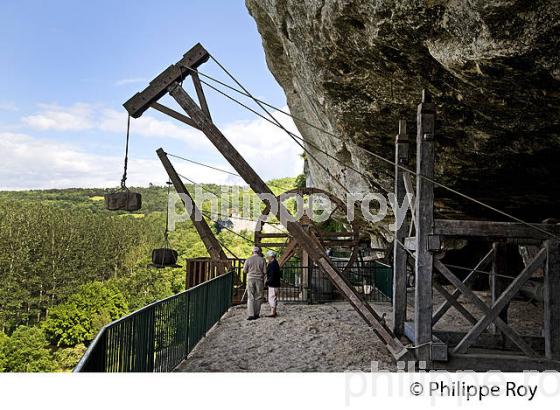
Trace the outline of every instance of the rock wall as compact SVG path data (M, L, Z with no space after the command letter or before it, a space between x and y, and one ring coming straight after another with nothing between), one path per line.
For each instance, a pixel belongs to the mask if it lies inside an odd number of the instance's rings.
M436 170L437 180L531 221L559 216L560 155L560 0L360 0L245 0L261 34L269 68L284 90L292 113L336 135L332 137L301 123L296 124L304 138L369 175L365 178L309 147L316 157L324 164L352 191L369 190L377 183L392 190L392 168L361 151L358 147L364 147L392 159L399 117L407 119L410 138L415 138L415 112L423 87L432 93L438 108ZM495 215L444 192L435 192L442 212L501 219ZM314 184L342 196L343 191L312 159L309 164Z

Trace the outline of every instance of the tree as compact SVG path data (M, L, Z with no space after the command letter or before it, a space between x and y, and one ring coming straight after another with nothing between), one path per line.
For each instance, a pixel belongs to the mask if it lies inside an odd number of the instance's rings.
M105 283L97 281L80 287L78 292L69 297L66 302L52 308L49 318L43 325L47 336L51 343L59 347L73 346L77 344L91 341L95 336L102 326L127 314L129 310L126 300L121 291L112 283Z
M1 332L0 333L0 372L4 372L6 367L6 345L9 338L5 333Z
M47 347L48 343L41 328L37 327L19 326L5 343L5 371L12 372L51 372L56 370L55 364Z
M71 371L77 365L79 361L85 353L87 349L85 345L81 343L73 347L57 349L53 354L54 359L57 367L59 371Z

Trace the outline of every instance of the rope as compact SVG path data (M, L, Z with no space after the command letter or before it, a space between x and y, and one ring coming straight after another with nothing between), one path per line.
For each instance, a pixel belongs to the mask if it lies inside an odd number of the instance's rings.
M129 190L126 186L127 173L128 159L129 144L130 128L130 120L131 116L129 114L127 120L126 142L125 152L124 165L124 170L120 185L121 185L121 189L125 190Z
M555 239L560 239L559 237L548 231L527 222L508 213L452 188L431 178L420 174L406 167L369 150L365 148L357 146L360 150L392 166L395 166L404 171L408 172L417 177L422 178L443 189L467 200L475 203L483 207L517 222L529 227ZM244 91L239 90L207 75L198 71L198 73L236 92L253 99L261 107L264 105L305 124L321 132L338 139L344 141L341 137L330 132L320 127L314 125L303 119L297 117L274 106L256 98L249 93L215 58L211 57ZM276 125L276 124L226 93L208 83L201 80L201 82L262 118ZM364 174L356 170L339 160L335 157L331 156L315 146L319 151L332 158L346 167L355 171L364 176ZM283 129L293 138L303 139L286 130L283 126L279 127ZM378 187L387 192L387 190L380 186ZM313 146L313 144L306 142L308 144ZM264 111L271 115L267 110Z

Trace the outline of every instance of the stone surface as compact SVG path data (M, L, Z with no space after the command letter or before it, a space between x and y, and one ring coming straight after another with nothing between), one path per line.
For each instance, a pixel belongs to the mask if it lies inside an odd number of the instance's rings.
M297 126L305 139L372 176L366 179L315 150L314 155L324 164L352 191L366 191L377 183L392 190L392 168L359 150L363 147L392 159L399 117L407 120L410 137L415 138L416 109L423 87L432 93L438 109L437 138L437 180L531 221L558 216L560 161L560 0L427 0L423 1L403 0L245 0L261 34L269 68L284 90L292 114L336 135L330 136L300 122ZM498 216L443 192L436 192L442 211L499 220ZM310 169L315 185L342 196L343 190L311 159Z

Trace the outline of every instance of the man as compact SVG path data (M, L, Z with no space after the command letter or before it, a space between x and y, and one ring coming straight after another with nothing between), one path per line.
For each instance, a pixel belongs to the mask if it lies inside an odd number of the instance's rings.
M268 301L271 308L271 314L267 316L273 318L277 316L277 305L278 291L280 287L280 267L278 262L276 259L276 253L270 249L267 253L267 278L266 283L268 287Z
M247 310L248 315L247 320L254 320L259 318L261 305L263 299L264 281L264 276L266 272L266 260L260 255L261 249L255 246L253 249L253 254L246 260L242 271L246 274Z

